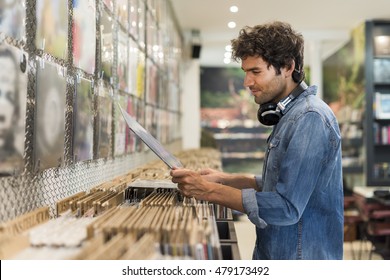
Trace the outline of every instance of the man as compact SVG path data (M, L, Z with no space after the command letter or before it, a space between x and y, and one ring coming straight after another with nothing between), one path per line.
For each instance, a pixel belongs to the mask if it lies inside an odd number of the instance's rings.
M342 186L341 141L337 120L328 106L315 95L317 90L315 86L307 87L304 82L303 61L304 41L302 35L293 30L289 24L277 22L249 27L241 30L237 39L232 40L233 58L240 61L245 75L244 86L248 87L259 105L259 120L267 125L275 125L268 141L262 176L249 176L237 174L229 174L209 169L197 173L186 169L173 169L171 173L173 182L177 183L183 195L223 205L246 213L252 223L256 225L257 239L253 255L253 259L343 259L343 197Z

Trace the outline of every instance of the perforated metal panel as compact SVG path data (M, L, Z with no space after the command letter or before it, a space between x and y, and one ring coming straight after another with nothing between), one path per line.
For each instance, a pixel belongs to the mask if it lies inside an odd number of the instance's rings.
M157 158L150 150L106 159L97 159L85 162L74 162L72 156L73 118L73 105L75 76L80 75L79 69L73 67L71 55L72 51L72 0L62 0L68 4L69 13L68 32L68 50L69 58L65 60L54 57L35 47L36 19L36 0L31 0L22 1L26 9L26 17L25 21L26 31L26 37L22 40L16 40L0 33L0 43L5 43L18 48L28 54L28 74L25 141L24 160L25 165L22 174L16 176L0 177L0 222L5 222L40 206L49 206L51 216L55 216L55 202L80 191L86 191L99 184L126 173L135 168ZM39 172L34 161L34 129L36 90L37 83L36 79L37 69L40 59L54 63L66 69L65 79L67 83L66 98L64 153L60 167L52 168ZM173 152L179 152L181 147L180 134L176 139L165 146ZM98 75L91 75L81 72L81 76L90 80L96 85L99 81ZM98 13L102 8L103 2L97 0L96 9ZM115 124L113 123L111 144L115 142ZM117 62L117 54L114 54L114 66ZM113 114L117 114L117 107L113 106ZM119 93L113 85L114 96ZM114 70L113 81L117 81ZM98 55L95 63L100 64ZM141 5L146 5L145 1L140 1ZM114 29L118 26L114 20ZM97 40L98 49L100 40ZM114 34L115 43L117 38ZM95 33L99 37L99 32Z

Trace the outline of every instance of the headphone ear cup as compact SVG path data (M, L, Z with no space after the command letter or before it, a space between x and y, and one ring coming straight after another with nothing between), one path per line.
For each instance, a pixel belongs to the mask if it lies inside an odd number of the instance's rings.
M292 78L294 82L299 83L301 80L301 75L300 71L299 71L296 69L295 68L292 74Z
M278 123L281 117L281 113L277 111L277 105L273 103L267 103L260 105L257 115L259 122L263 124L263 125L270 126L274 125Z

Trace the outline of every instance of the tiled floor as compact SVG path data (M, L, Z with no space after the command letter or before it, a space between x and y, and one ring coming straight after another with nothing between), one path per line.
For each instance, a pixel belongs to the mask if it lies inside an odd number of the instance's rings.
M251 260L252 256L252 251L254 247L255 239L255 230L254 226L248 219L246 215L240 215L235 223L235 228L237 236L241 259L246 260ZM355 242L348 242L344 243L344 259L347 260L359 259L364 260L369 260L369 253L371 249L371 244L368 242L353 241ZM371 259L376 260L382 259L380 256L374 253L371 257Z

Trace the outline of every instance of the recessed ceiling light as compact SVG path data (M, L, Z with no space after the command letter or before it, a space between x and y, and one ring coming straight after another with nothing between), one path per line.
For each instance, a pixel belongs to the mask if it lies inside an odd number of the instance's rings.
M225 49L227 52L231 52L232 50L232 46L231 45L227 45L226 44Z
M231 28L235 28L236 27L236 23L232 21L228 23L228 27Z
M238 11L238 7L234 5L230 7L230 11L233 13L239 12Z
M232 60L228 58L224 58L224 60L223 60L225 64L229 64L231 61Z

